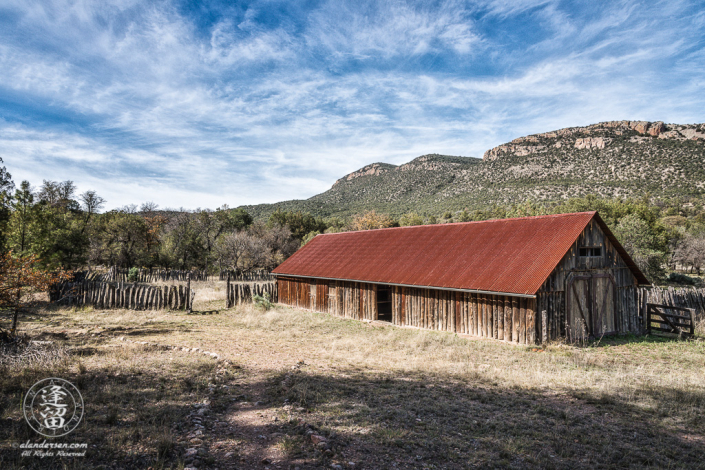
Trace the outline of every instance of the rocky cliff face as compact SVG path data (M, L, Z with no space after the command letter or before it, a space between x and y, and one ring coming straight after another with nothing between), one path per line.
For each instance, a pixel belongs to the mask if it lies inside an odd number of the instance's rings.
M489 150L484 153L483 160L488 161L494 160L506 155L523 156L544 152L550 148L573 147L577 149L604 149L609 146L616 136L630 136L634 142L639 142L641 138L648 138L647 136L679 141L690 140L705 142L705 124L665 124L660 121L656 122L642 121L609 121L582 127L565 128L560 130L517 138L512 141Z
M642 197L647 194L656 199L680 199L699 206L705 205L705 124L683 125L641 121L613 121L582 127L568 128L519 138L488 151L483 159L429 154L398 166L381 163L368 165L339 179L330 190L305 200L287 201L271 205L245 206L246 210L257 218L265 218L276 209L309 212L319 217L355 215L372 209L397 216L410 212L440 215L446 211L459 211L465 208L483 208L527 202L554 202L587 195L608 198Z
M374 163L364 167L341 178L336 181L333 185L334 188L337 185L346 181L350 181L363 176L377 176L387 172L397 167L395 165L384 163Z

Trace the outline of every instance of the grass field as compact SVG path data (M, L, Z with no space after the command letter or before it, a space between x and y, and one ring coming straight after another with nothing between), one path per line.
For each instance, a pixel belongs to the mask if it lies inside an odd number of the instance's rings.
M619 337L580 347L556 344L543 349L522 347L489 340L467 339L453 334L391 327L383 324L359 322L283 307L264 312L247 306L208 315L162 312L76 310L48 307L22 324L25 332L37 340L50 341L34 361L16 364L5 354L0 372L0 468L301 468L609 468L705 468L705 340L682 341L656 337ZM25 457L12 444L42 441L25 424L20 406L23 395L36 380L51 376L66 378L82 391L87 413L79 428L61 442L88 442L87 457L70 459ZM196 310L211 310L224 307L216 294L197 297Z

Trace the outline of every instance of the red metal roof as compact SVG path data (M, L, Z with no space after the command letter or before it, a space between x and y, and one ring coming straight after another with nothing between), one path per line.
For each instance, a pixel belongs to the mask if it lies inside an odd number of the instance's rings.
M319 235L274 270L274 274L333 279L341 279L377 283L534 295L564 256L590 221L595 218L637 277L640 283L649 283L614 237L596 212L577 213L460 223L403 227Z

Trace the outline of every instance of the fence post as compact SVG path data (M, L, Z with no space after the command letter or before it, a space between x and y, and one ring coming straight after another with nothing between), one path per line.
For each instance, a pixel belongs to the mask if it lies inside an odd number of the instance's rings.
M547 312L546 310L542 310L541 315L542 313L542 342L544 345L548 343L548 329L547 331L548 325L547 327L548 317Z
M192 309L191 302L191 274L189 271L187 274L186 301L186 311L187 313L191 313Z
M229 270L227 274L226 293L226 308L229 308L228 309L232 307L231 300L230 292L231 284L231 278Z

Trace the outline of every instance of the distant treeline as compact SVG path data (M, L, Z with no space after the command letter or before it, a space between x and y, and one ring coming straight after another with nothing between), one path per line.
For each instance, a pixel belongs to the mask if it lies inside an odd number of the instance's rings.
M671 274L670 279L681 284L701 282L687 275L700 274L705 260L705 209L676 200L662 201L645 196L640 199L602 199L590 196L552 203L530 201L518 205L498 206L483 210L464 209L459 211L440 210L435 214L409 212L398 217L374 211L345 218L338 217L318 218L306 213L277 210L265 221L256 221L242 208L232 209L224 206L214 210L161 210L153 203L125 207L99 213L105 202L94 190L77 195L73 182L46 181L37 189L24 180L17 189L5 168L0 165L0 247L16 254L36 254L47 268L61 267L68 269L90 266L113 266L129 276L129 268L141 268L138 276L169 277L170 273L191 271L224 279L229 270L233 280L253 278L255 272L269 272L317 234L398 226L445 223L596 210L649 278L657 282L667 279L668 270L681 272Z

